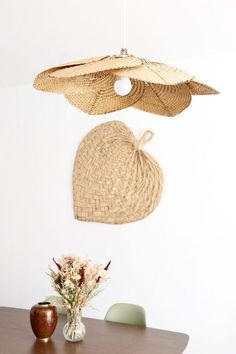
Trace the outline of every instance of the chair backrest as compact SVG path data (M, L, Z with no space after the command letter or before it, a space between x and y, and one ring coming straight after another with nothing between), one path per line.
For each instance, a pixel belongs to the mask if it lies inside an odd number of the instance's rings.
M109 308L105 316L105 320L108 321L116 322L135 325L146 326L146 320L145 311L143 307L138 305L125 303L116 303Z
M66 308L62 305L63 303L62 298L60 296L56 296L52 295L53 296L48 296L44 301L50 302L52 305L56 306L58 315L66 315L67 313Z

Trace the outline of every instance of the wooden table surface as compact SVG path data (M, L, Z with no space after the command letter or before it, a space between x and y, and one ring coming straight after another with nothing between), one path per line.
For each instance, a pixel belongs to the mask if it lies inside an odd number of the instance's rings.
M185 334L150 328L114 323L101 320L82 318L86 328L86 335L83 341L75 343L65 341L62 333L62 329L65 322L65 316L59 316L57 327L50 341L46 343L40 342L36 340L30 326L29 315L29 310L18 309L6 307L0 307L0 354L135 354L182 354L188 343L189 336Z

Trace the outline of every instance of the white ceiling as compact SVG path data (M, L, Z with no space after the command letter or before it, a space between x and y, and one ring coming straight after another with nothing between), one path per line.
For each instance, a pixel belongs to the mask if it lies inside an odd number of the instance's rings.
M37 72L60 63L80 58L98 55L118 53L122 43L122 6L123 0L39 0L0 0L0 62L1 66L0 87L28 84L32 82ZM236 29L235 19L236 7L234 0L174 0L127 0L127 44L129 51L133 54L173 64L177 60L184 58L209 55L219 55L236 52L236 43L235 39Z

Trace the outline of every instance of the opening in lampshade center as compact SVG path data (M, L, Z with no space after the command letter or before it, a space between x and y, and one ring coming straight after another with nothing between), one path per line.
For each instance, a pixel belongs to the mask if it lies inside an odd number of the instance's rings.
M125 96L129 94L131 92L132 88L132 84L129 78L127 77L121 76L117 76L114 85L114 91L120 96Z

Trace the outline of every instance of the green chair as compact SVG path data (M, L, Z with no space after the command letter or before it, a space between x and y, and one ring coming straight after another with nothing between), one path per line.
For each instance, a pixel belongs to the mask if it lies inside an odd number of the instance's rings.
M116 303L111 306L108 310L105 316L105 320L108 321L121 323L134 325L145 326L146 328L146 319L145 312L144 308L138 305L125 303Z
M67 313L66 309L63 305L63 302L61 297L59 296L48 296L44 301L50 302L52 305L56 306L58 315L66 315Z

